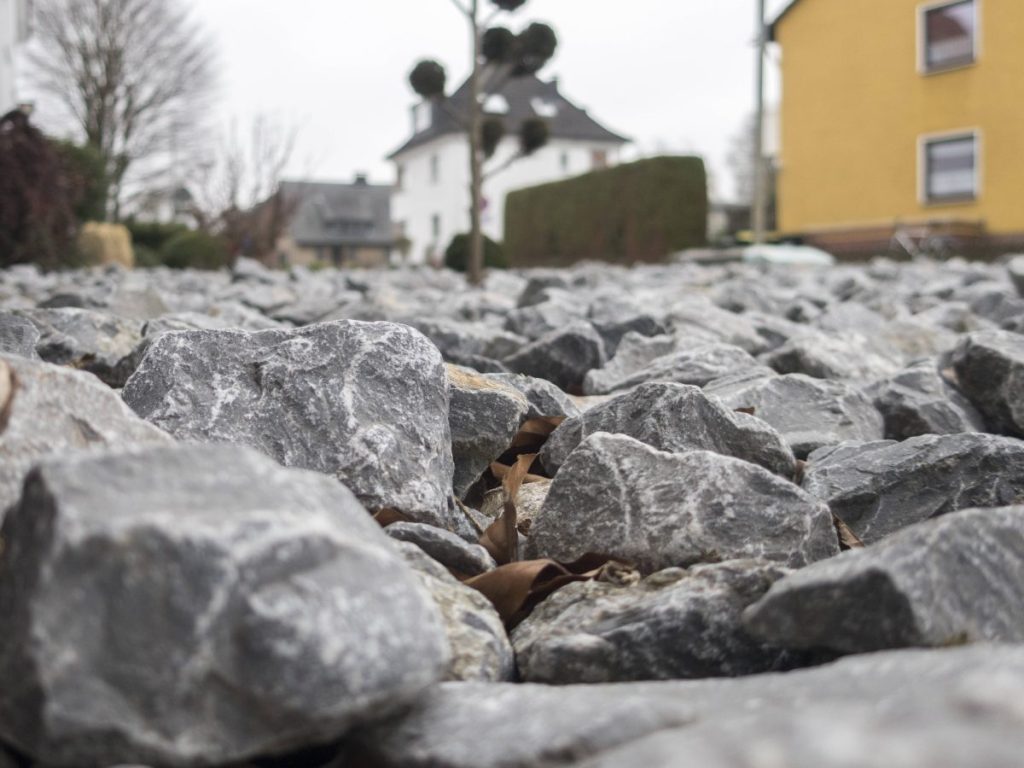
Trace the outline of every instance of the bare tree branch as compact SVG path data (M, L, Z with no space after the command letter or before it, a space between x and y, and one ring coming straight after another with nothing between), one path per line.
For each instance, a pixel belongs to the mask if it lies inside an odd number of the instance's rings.
M459 0L450 0L458 9L462 14L467 16L467 17L471 16L471 10L466 6Z
M181 159L175 155L202 140L206 102L214 83L213 46L191 18L182 0L37 0L34 52L30 56L34 78L42 91L55 99L75 122L87 143L95 147L103 158L111 181L107 217L117 219L132 185L145 178L153 178L161 168L168 179L167 170Z

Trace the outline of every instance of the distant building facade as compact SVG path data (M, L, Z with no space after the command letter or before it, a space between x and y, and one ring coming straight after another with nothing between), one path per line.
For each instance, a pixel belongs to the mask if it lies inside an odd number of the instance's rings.
M796 0L773 22L772 33L782 52L781 150L778 187L780 228L840 254L866 255L906 236L949 236L970 252L973 245L990 252L1024 246L1024 128L1024 100L1022 96L1024 4L1021 0Z
M396 239L392 221L391 198L393 188L389 185L372 185L361 175L352 183L298 182L283 182L280 190L286 205L290 210L290 222L285 235L278 241L277 250L280 262L291 265L325 264L340 267L377 267L387 265L396 246Z
M19 44L27 40L30 30L31 4L30 0L0 0L0 114L5 114L19 105L16 78L16 51Z
M441 104L424 100L412 109L412 137L389 157L395 164L397 179L394 200L394 217L411 263L438 262L452 237L470 228L470 211L468 134L451 115L464 115L469 86L465 84ZM483 232L498 242L503 238L505 198L509 191L566 178L617 163L626 139L601 125L560 93L557 80L546 82L533 76L510 80L484 102L484 112L506 120L507 134L484 169L499 167L518 152L518 127L524 119L538 117L547 121L551 135L548 144L530 156L523 158L484 181Z

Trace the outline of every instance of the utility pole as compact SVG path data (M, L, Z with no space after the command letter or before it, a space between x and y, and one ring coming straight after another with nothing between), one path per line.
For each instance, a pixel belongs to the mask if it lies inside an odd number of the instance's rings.
M768 30L765 19L765 0L756 0L757 9L756 108L754 147L754 195L752 215L752 223L754 243L759 245L764 243L767 217L766 171L764 153L764 138L765 104L764 94L765 64Z

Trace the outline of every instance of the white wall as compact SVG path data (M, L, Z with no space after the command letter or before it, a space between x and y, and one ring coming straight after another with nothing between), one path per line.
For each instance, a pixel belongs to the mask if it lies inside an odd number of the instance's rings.
M469 163L466 136L452 135L442 137L403 154L394 161L400 167L401 187L396 190L393 200L393 218L404 227L404 234L412 242L408 257L412 263L423 263L433 257L443 258L443 252L454 235L469 230ZM593 170L592 155L594 150L606 150L610 165L618 161L619 144L554 139L531 157L521 159L486 181L484 187L485 208L482 215L483 229L488 236L497 241L504 239L504 199L510 191L574 176ZM510 137L504 140L492 159L486 163L488 169L499 165L518 150L518 140ZM435 184L431 178L432 157L437 157L438 178ZM436 237L433 230L433 216L440 218L440 232ZM563 154L568 163L563 167Z
M4 114L18 105L16 90L16 45L27 37L28 29L28 0L0 0L0 114Z

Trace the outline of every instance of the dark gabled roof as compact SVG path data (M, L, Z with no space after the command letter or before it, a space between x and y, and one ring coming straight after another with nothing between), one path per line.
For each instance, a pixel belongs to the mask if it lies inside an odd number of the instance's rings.
M286 182L281 183L281 191L287 204L295 206L288 232L296 243L303 246L339 246L343 245L388 246L394 242L391 214L391 186L364 183Z
M774 41L776 36L775 33L777 25L799 4L800 0L790 0L790 1L769 25L768 32L768 39Z
M584 110L574 105L559 92L557 80L545 82L533 75L520 78L510 78L490 93L504 97L508 105L508 112L493 114L505 118L508 132L513 135L523 120L540 117L547 121L551 138L587 140L614 143L626 143L630 140L602 126ZM430 127L417 133L400 147L389 155L390 159L442 136L465 133L465 129L454 116L464 114L468 99L469 81L440 103L427 103L433 114ZM553 116L538 113L535 107L539 102L558 109ZM493 70L485 70L484 77L488 77Z

